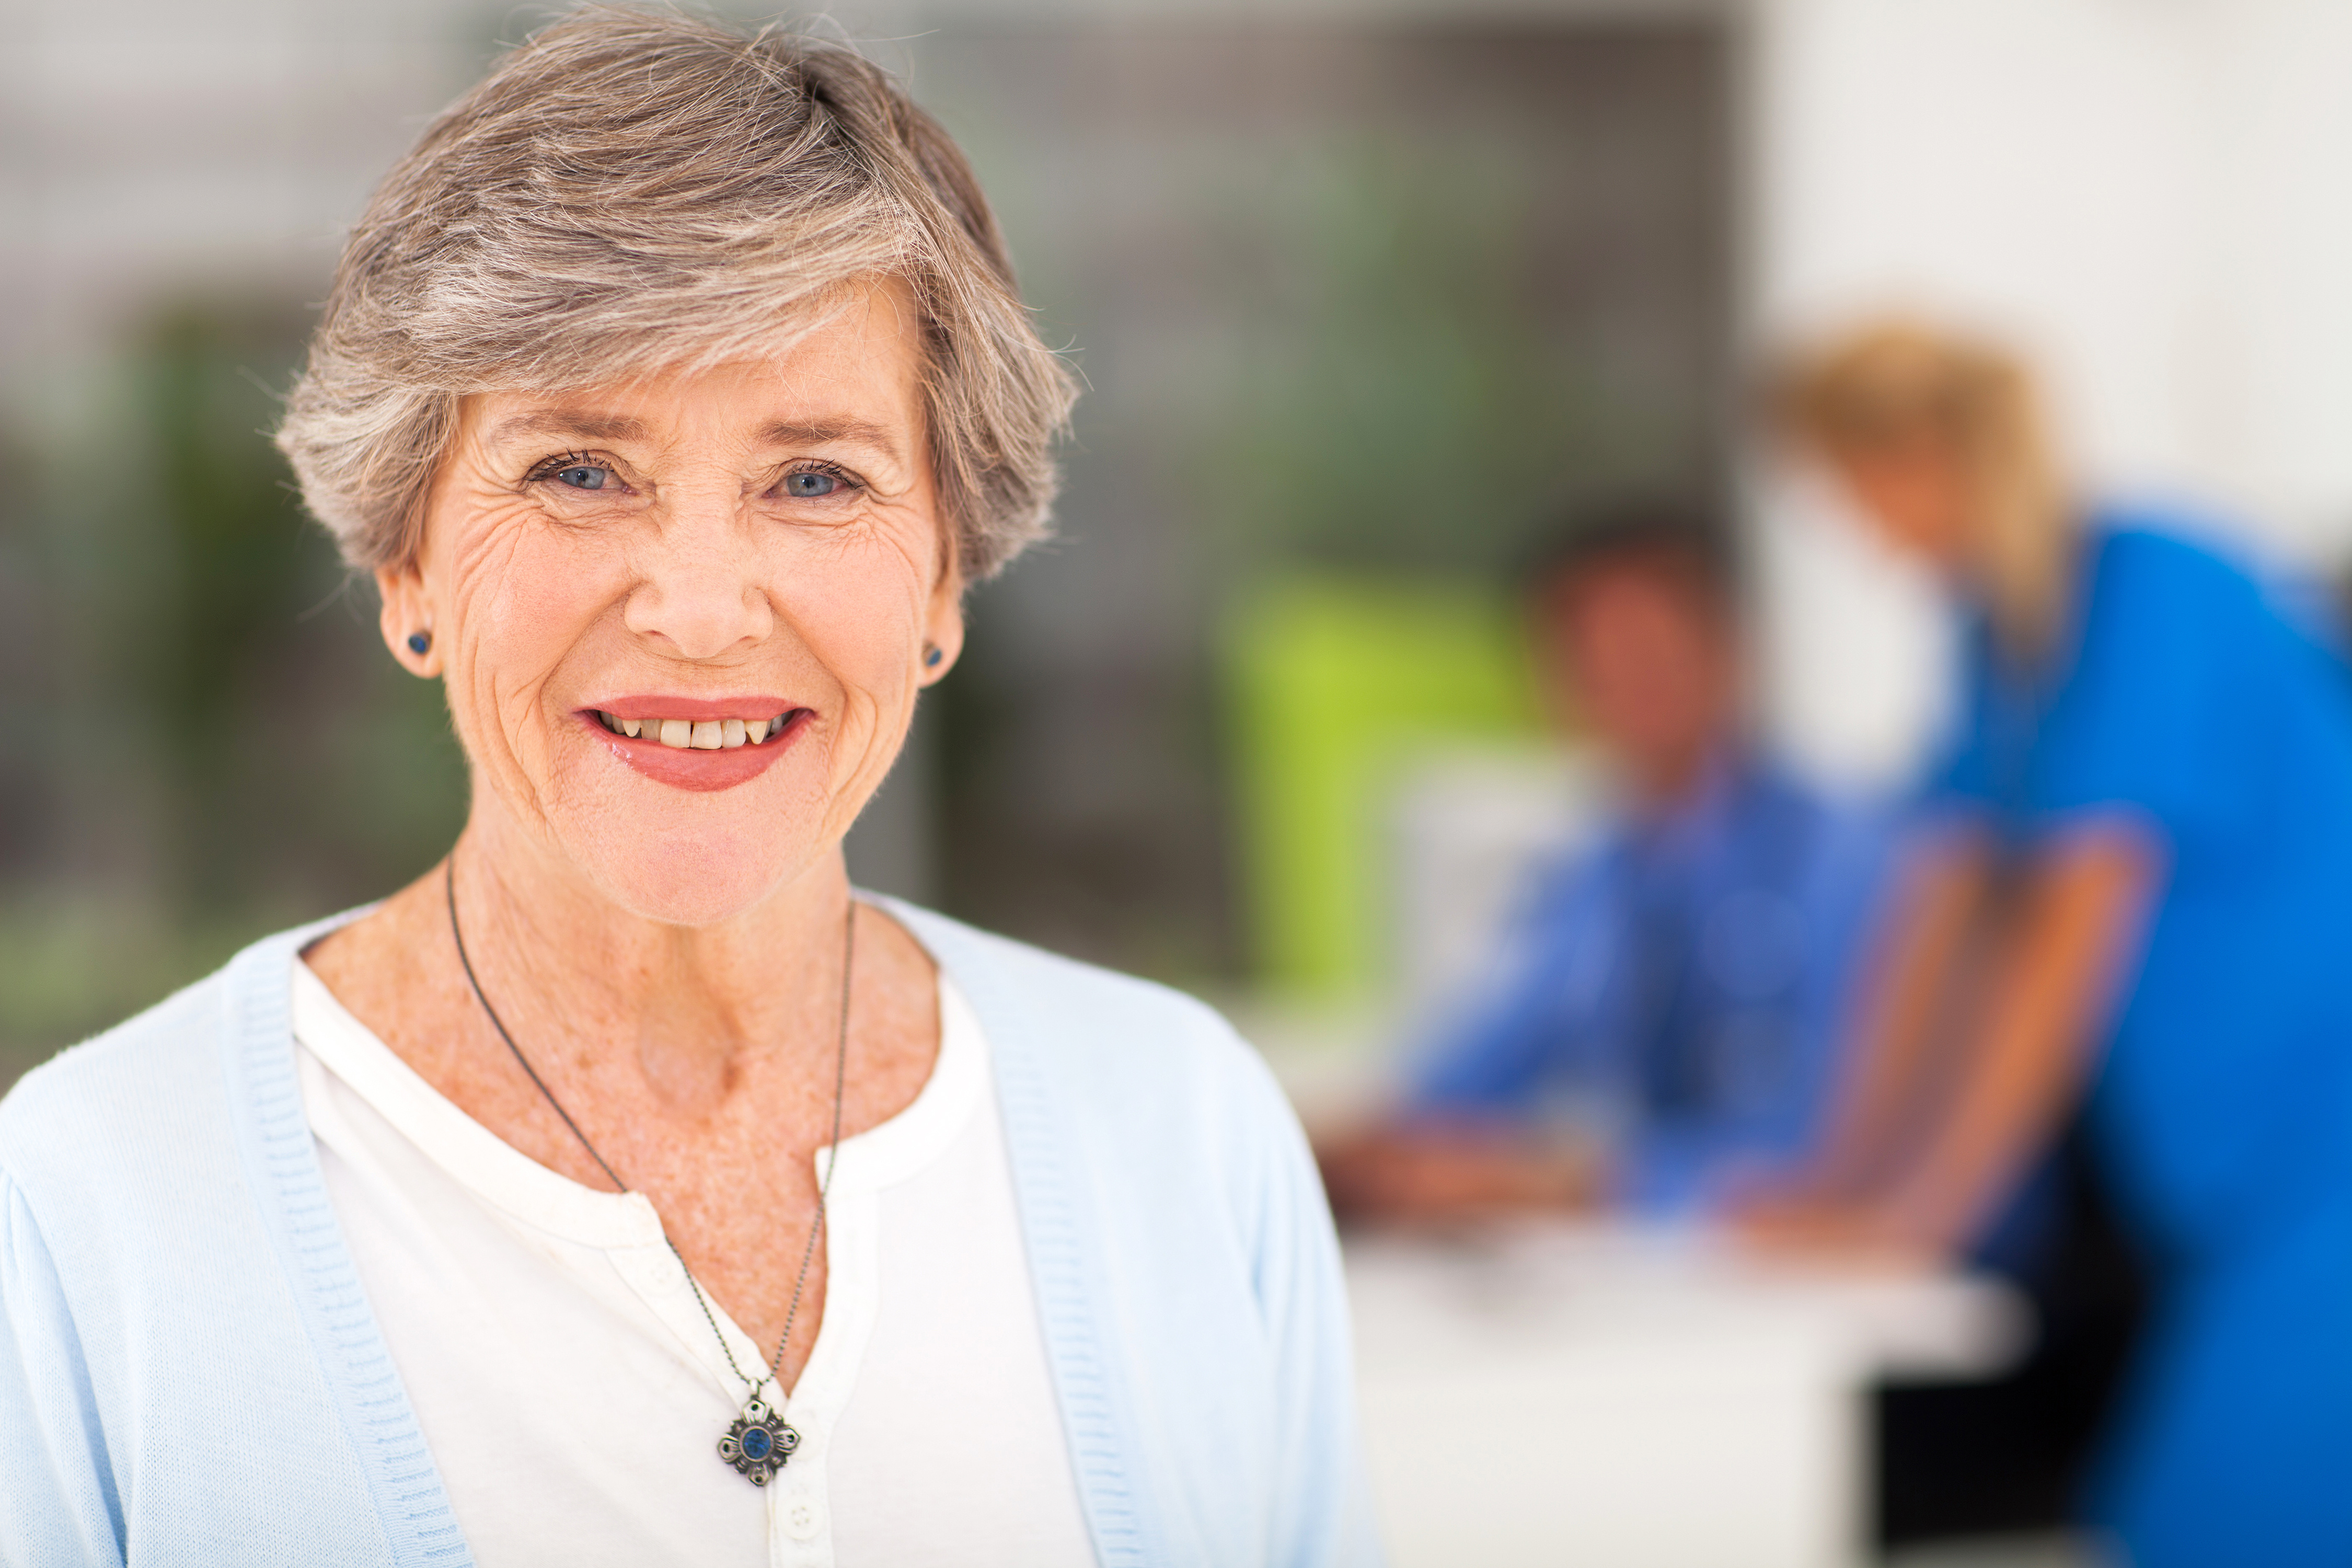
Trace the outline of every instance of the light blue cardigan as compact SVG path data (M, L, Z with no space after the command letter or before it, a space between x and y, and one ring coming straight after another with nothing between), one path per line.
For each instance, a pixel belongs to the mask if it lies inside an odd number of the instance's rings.
M290 964L333 921L261 941L212 977L27 1076L0 1105L0 1563L10 1564L462 1564L471 1557L331 1207L301 1103L289 1026ZM1295 1120L1260 1061L1212 1010L1174 992L1060 959L904 906L892 907L968 996L989 1034L1031 1268L1076 1478L1100 1563L1111 1565L1351 1565L1378 1560L1355 1431L1349 1331L1336 1247L1321 1191Z

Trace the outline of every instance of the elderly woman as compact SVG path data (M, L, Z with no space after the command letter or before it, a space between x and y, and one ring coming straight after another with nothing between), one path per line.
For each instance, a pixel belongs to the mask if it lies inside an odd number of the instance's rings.
M26 1079L0 1110L0 1559L9 1563L1300 1564L1369 1561L1337 1253L1306 1146L1267 1074L1218 1018L1187 999L852 892L840 843L898 752L919 694L957 661L961 593L1042 531L1069 378L1028 326L995 226L959 150L880 73L846 50L772 31L751 38L679 17L591 9L538 35L425 131L353 231L280 436L310 507L378 585L393 657L444 689L473 779L470 820L446 862L376 908L259 942L218 974Z

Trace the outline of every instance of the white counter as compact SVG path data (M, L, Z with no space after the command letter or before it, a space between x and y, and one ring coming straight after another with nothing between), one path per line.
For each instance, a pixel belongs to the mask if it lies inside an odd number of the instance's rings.
M1376 1497L1395 1568L1493 1568L1565 1564L1615 1568L1847 1568L1867 1559L1868 1387L1875 1380L1980 1376L1999 1370L2023 1347L2021 1310L2001 1288L1969 1279L1891 1271L1828 1271L1764 1264L1696 1238L1601 1227L1538 1226L1454 1243L1368 1237L1349 1244L1363 1415Z

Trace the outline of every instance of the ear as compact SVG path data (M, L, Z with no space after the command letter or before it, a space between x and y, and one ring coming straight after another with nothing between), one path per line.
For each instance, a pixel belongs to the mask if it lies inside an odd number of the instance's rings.
M412 647L409 638L421 633L429 639L435 638L436 629L420 567L414 561L405 566L378 568L374 574L380 595L380 629L386 644L397 662L413 674L424 679L436 679L443 671L442 647L433 639L421 653Z
M965 625L961 608L963 584L959 567L951 560L934 584L925 617L925 642L928 649L937 649L938 662L922 665L919 671L919 685L928 687L944 678L958 661L963 644ZM928 658L928 651L919 657Z

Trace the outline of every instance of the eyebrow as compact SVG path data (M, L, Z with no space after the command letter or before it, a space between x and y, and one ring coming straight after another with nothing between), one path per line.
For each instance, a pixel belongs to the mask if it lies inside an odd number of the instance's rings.
M641 441L648 438L645 423L630 417L569 409L541 409L509 416L491 428L488 439L492 445L532 436L601 441ZM803 420L778 420L762 427L759 436L763 445L784 446L847 443L869 447L895 462L901 457L896 441L885 426L847 415Z
M862 445L873 448L890 460L897 461L900 455L896 442L887 429L869 421L844 416L803 421L793 420L779 421L764 426L760 434L763 442L770 445L815 445L838 442Z
M566 409L541 409L515 415L500 420L491 430L488 439L492 445L529 436L576 437L587 440L616 441L645 440L646 428L638 419Z

